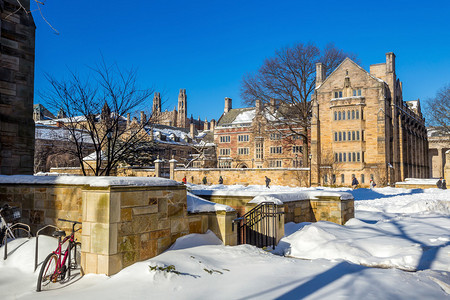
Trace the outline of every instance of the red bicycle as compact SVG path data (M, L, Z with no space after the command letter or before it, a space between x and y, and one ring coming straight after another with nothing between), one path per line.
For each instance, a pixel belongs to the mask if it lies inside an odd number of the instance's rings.
M48 255L42 264L37 283L37 291L46 290L51 289L55 283L64 283L66 278L70 280L71 270L78 269L77 252L77 247L82 244L76 241L74 234L82 228L80 227L75 230L75 226L82 223L64 219L57 219L60 221L72 223L72 231L70 235L66 236L66 232L62 230L55 231L53 235L59 239L57 249Z

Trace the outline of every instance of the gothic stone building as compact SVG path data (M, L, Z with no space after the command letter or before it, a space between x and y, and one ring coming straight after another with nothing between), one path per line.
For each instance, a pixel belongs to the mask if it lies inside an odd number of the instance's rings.
M30 7L30 0L17 1L13 0L0 0L0 128L0 174L8 175L17 174L33 174L34 137L33 106L34 83L35 27L33 19L30 13L26 13L25 9L29 11Z
M276 124L268 121L270 115L263 106L261 101L256 101L255 107L232 109L232 99L225 97L225 105L224 112L218 121L217 125L214 129L214 140L217 147L218 168L283 168L302 167L304 162L303 157L303 143L301 138L297 137L289 136L289 131L284 124Z
M316 88L313 103L311 129L312 172L313 184L327 184L350 185L353 174L362 185L367 185L370 178L374 178L377 183L392 183L409 178L424 178L429 176L428 144L427 133L418 100L404 102L402 95L402 84L396 76L394 53L386 53L386 63L371 65L369 73L347 57L326 79L324 66L320 62L316 66Z

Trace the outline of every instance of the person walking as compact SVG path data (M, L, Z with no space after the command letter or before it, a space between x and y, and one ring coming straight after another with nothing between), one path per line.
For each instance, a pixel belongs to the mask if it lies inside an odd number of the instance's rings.
M269 188L270 190L270 185L269 187L271 180L271 179L266 176L265 177L266 188Z
M186 176L184 176L182 180L183 184L186 184L187 182Z
M352 188L353 190L357 188L359 184L359 183L355 176L353 174L352 179Z
M207 185L205 184L207 184L207 179L205 175L202 180L203 184Z
M442 189L445 189L443 190L447 189L446 182L445 178L444 180L443 178L442 185Z
M220 183L218 184L223 184L223 180L222 176L220 176L218 182Z
M370 189L373 189L376 185L377 184L373 181L375 180L370 179Z
M436 183L437 188L442 189L443 181L442 182L443 178L441 176L438 181Z

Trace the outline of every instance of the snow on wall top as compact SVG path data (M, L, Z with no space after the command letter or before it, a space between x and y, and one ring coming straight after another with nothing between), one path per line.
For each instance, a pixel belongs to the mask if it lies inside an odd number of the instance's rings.
M191 213L208 212L225 211L230 212L235 210L229 206L208 201L197 196L189 192L187 192L187 210Z
M241 123L251 123L254 118L256 114L256 110L254 109L252 110L244 111L242 112L237 116L236 117L232 123L232 124Z
M175 181L168 179L156 177L125 177L103 176L44 176L22 175L0 175L0 184L56 184L79 185L87 185L93 187L123 186L177 186L182 184Z

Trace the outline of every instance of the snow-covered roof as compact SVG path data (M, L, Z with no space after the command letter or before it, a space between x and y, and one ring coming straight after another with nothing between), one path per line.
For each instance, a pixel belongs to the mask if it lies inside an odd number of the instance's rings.
M50 126L48 125L36 124L35 129L35 138L44 140L63 141L70 141L74 138L72 134L67 128L61 127ZM83 139L83 142L88 143L92 143L92 140L88 133L82 130L75 130L75 134L79 140Z

